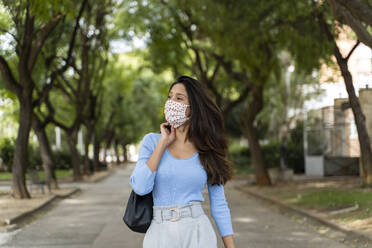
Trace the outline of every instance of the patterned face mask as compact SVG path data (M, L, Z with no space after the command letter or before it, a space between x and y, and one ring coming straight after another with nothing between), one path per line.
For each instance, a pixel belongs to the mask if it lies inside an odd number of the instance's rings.
M187 121L191 117L187 117L186 114L187 107L190 106L185 104L174 101L170 99L168 99L165 104L164 112L166 120L176 128L180 126Z

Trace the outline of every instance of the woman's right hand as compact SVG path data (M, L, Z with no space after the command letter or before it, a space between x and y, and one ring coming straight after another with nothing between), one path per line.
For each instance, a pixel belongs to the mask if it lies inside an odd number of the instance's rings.
M161 133L162 134L161 139L163 139L166 143L167 148L175 139L176 138L175 133L175 128L169 122L165 122L160 125ZM169 124L171 127L171 131L170 131L164 126L168 126Z

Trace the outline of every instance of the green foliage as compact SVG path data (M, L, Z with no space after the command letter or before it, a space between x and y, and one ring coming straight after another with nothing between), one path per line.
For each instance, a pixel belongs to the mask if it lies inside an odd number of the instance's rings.
M313 73L309 74L293 66L293 60L287 52L281 52L279 61L281 66L275 73L275 77L271 77L267 82L267 86L264 92L264 108L259 115L258 119L267 126L267 132L263 134L265 138L272 141L280 140L284 140L287 135L287 128L293 125L296 120L296 116L300 115L303 110L304 103L311 99L315 99L321 95L322 91L319 84L319 80L317 70L314 70Z
M241 104L232 109L232 110L229 114L229 115L224 118L226 123L225 126L226 129L229 137L240 138L243 134L242 129L241 131L240 121L242 117L242 113L249 103L249 101L247 101L243 104ZM269 131L269 123L264 120L266 119L262 118L258 118L256 119L257 125L256 124L257 131L257 135L259 140L263 140L266 138Z
M6 169L6 171L11 172L12 170L13 159L15 148L15 139L5 137L5 138L0 139L0 158L2 159ZM28 152L29 160L28 168L41 168L42 162L40 154L40 149L38 145L33 144L29 144Z
M294 170L294 173L304 173L304 154L303 149L302 128L302 122L298 122L296 126L290 133L290 137L287 145L288 163L288 167ZM231 160L234 164L237 171L254 171L252 164L250 151L248 147L241 147L234 145L230 150L229 155ZM274 168L280 166L280 142L270 142L270 143L261 145L261 147L265 163L268 168Z
M5 30L9 30L11 26L12 20L11 22L11 18L9 14L6 10L3 4L3 3L0 2L0 34L3 34Z
M153 1L131 0L123 3L120 13L116 19L117 26L124 30L128 30L128 32L122 34L123 38L130 41L135 36L146 39L146 43L148 52L144 54L146 60L150 61L150 66L155 73L159 73L170 68L177 75L189 71L191 60L189 49L185 45L186 37L175 16L174 9L166 8L163 4L158 1Z
M0 141L0 155L6 167L6 171L11 172L12 165L15 146L15 140L8 138L2 138ZM64 149L62 150L53 151L55 169L71 169L71 153L69 149ZM29 151L28 149L29 161L28 168L39 169L37 170L42 170L42 162L40 153L40 149L39 145L35 144L29 144Z
M287 154L288 158L288 166L294 170L294 173L304 173L305 171L304 153L303 140L303 122L301 121L297 121L296 124L295 128L290 131L289 137L289 141L287 144L288 150Z
M264 157L265 165L266 163L267 168L272 168L279 167L280 163L280 144L276 143L268 143L270 144L261 145L262 152ZM250 151L248 147L242 147L239 149L234 149L236 150L230 152L230 158L233 163L238 167L248 167L246 166L252 167L251 155Z
M301 109L303 102L319 92L308 94L303 93L305 87L316 84L319 80L312 74L320 68L321 63L329 62L332 51L332 45L327 40L315 19L318 13L328 13L328 4L315 4L310 1L279 1L275 0L263 1L254 0L250 1L240 0L231 2L208 0L203 1L193 0L145 1L139 0L125 1L123 10L117 20L122 27L131 31L122 37L129 39L135 35L140 35L146 39L148 52L145 57L150 63L152 70L157 72L169 69L175 74L185 71L196 74L201 79L196 58L200 57L201 65L209 68L209 76L213 73L213 69L216 62L211 55L217 54L232 62L232 70L247 72L249 82L265 85L265 109L257 118L257 125L260 138L275 137L272 142L277 142L278 127L283 126L289 119L287 114L290 109ZM224 70L220 69L214 85L223 98L221 105L223 110L225 101L235 99L240 95L244 86L241 82L227 77ZM239 122L241 110L236 107L226 119L226 126L230 135L238 138L241 134ZM289 61L296 69L290 79L289 92L285 92L285 73L288 66L283 63L281 55L284 50L289 54Z
M6 171L10 172L12 167L14 150L15 146L14 147L15 141L16 140L9 138L5 137L0 139L0 157L5 165Z
M70 169L72 168L71 163L71 154L70 150L66 149L62 150L53 151L54 164L55 168L55 169L59 169L63 170ZM29 149L29 163L28 168L42 170L42 162L40 154L40 148L38 147L30 146ZM11 164L10 162L10 166L6 166L9 168L8 169L7 171L11 171L12 162ZM14 146L12 146L11 154L12 157L14 151ZM13 158L13 156L12 158L11 156L11 163Z
M29 148L28 152L29 160L28 168L33 169L38 169L38 170L42 169L42 161L40 152L40 148L39 145L35 144L29 144Z
M123 144L135 143L146 133L152 130L159 131L159 125L163 118L163 106L169 85L170 81L166 73L156 74L147 67L147 62L136 52L119 55L110 56L107 68L106 76L103 83L104 97L102 114L97 127L97 132L100 138L105 134L104 131L112 126L118 140ZM110 119L113 114L113 118Z
M54 164L55 168L55 169L62 170L67 170L72 168L72 164L71 157L72 159L71 152L69 149L62 149L60 150L53 151Z
M17 100L13 99L13 97L8 97L13 94L10 91L6 90L0 90L0 114L1 118L0 125L0 138L2 137L6 137L11 138L16 137L17 133L18 122L19 114L19 104Z

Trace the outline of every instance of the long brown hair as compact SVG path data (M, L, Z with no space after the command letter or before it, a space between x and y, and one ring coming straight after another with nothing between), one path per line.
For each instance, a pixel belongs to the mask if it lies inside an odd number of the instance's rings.
M171 84L168 94L175 84L182 83L185 87L188 95L191 112L190 118L184 125L189 125L189 129L186 135L185 141L188 140L193 143L198 151L200 161L206 171L208 178L208 184L224 184L232 178L232 169L233 163L228 160L228 141L225 135L224 121L222 112L210 95L206 87L197 80L188 76L183 75L177 78L176 81Z

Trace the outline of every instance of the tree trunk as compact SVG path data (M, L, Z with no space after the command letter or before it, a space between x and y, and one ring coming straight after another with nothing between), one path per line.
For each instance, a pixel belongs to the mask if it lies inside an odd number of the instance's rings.
M31 198L26 186L25 174L26 174L28 163L28 152L29 136L31 128L31 117L32 111L31 96L27 96L24 89L22 96L27 100L20 99L20 105L19 126L18 133L16 141L13 161L12 168L12 183L10 195L15 198L20 199L27 198Z
M107 163L106 155L107 151L107 147L106 145L103 149L103 162L106 163Z
M39 143L40 147L40 152L42 160L44 172L45 172L45 179L46 179L49 190L50 192L51 188L55 189L59 189L59 188L54 168L54 161L52 152L48 138L44 127L42 127L40 121L36 118L39 118L33 114L33 120L32 125L35 132L38 138Z
M107 162L107 158L106 154L110 147L112 141L111 137L109 140L108 138L106 145L105 143L104 152L104 160L105 164Z
M128 150L126 146L126 145L123 144L122 146L123 150L123 156L124 158L123 163L127 163L128 161L128 153L127 155Z
M87 132L85 138L85 148L84 165L84 174L88 175L92 174L91 165L91 163L89 157L89 146L91 143L94 127L95 126L90 125L86 125L87 129Z
M241 123L242 129L246 136L248 140L250 152L251 153L252 163L255 169L256 181L257 185L263 186L272 184L266 168L259 142L257 134L257 129L254 124L256 118L258 113L262 110L263 106L263 90L262 86L258 86L254 85L252 88L252 100L249 104L248 108L245 109L241 118Z
M78 131L76 130L74 130L70 132L65 133L67 134L67 142L70 148L72 156L71 160L72 160L73 175L73 179L74 181L78 181L82 180L82 176L80 168L81 166L81 161L79 152L76 146L77 142L77 135Z
M287 155L288 149L287 144L289 137L289 123L287 122L288 120L287 115L286 113L286 117L284 125L279 133L280 141L281 142L280 147L280 167L281 171L284 171L288 169L288 153Z
M94 152L93 159L93 167L95 171L98 171L99 167L99 159L100 147L100 143L97 137L97 135L94 131L93 136L93 154Z
M118 140L115 139L114 145L116 160L116 164L120 164L121 163L120 159L119 144Z
M33 93L35 85L32 79L32 72L37 60L39 54L42 49L43 45L64 15L60 14L45 23L44 20L37 20L31 11L28 2L24 7L25 12L18 16L19 12L17 16L16 26L14 31L19 39L15 39L14 44L16 59L12 56L11 60L18 61L17 66L17 77L13 75L12 71L4 57L0 54L0 72L8 89L17 95L20 106L19 125L18 134L15 147L14 157L12 170L13 174L11 191L10 195L16 198L31 198L26 186L25 175L28 164L28 150L29 136L32 124L33 104ZM20 37L18 34L22 34Z

